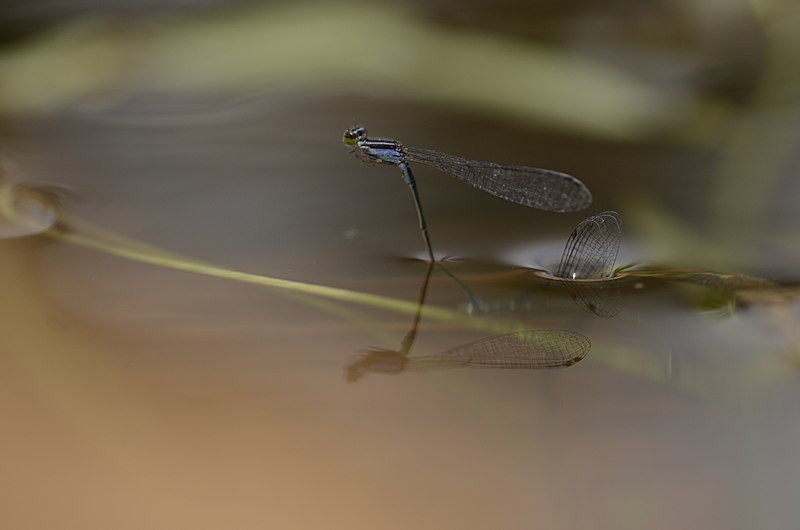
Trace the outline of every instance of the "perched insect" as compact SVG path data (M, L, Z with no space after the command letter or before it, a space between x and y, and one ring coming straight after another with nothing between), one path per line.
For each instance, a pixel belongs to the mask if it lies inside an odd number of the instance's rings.
M529 207L555 212L575 212L586 208L591 204L592 198L590 191L580 180L567 174L544 169L469 160L431 150L405 146L396 140L386 139L369 139L364 127L354 127L344 132L343 141L359 159L369 163L397 165L412 193L418 215L420 228L431 262L435 260L415 180L409 162L417 162L436 168L476 188L506 200Z

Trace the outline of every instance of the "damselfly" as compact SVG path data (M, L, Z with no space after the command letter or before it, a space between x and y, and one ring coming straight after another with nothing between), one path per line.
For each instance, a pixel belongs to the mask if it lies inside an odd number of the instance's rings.
M369 139L364 127L354 127L344 132L343 141L357 157L368 163L397 165L400 169L404 179L411 190L417 211L420 228L431 262L435 260L415 180L409 162L417 162L431 166L483 191L512 202L530 207L553 212L572 212L584 209L590 205L592 198L590 191L579 179L563 173L537 168L469 160L431 150L405 146L396 140L386 139Z

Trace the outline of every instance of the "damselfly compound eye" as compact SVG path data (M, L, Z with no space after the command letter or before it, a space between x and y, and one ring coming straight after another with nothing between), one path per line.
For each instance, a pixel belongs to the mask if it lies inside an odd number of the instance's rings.
M363 137L367 134L363 127L355 127L345 131L343 135L343 141L345 145L352 146L356 144L359 138Z

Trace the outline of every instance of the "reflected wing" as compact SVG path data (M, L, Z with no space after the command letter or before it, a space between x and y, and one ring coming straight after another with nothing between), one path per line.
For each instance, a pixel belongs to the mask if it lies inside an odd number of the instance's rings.
M586 283L564 280L563 282L576 304L583 310L604 318L612 318L618 315L621 307L621 301L618 285L614 282L600 282Z
M464 366L485 368L540 369L568 367L584 358L590 349L591 343L587 337L575 332L564 330L530 330L504 335L493 336L453 348L438 355L416 359L412 362L420 367L431 367Z
M600 279L610 277L613 273L621 239L621 218L616 212L606 211L593 216L579 223L569 237L560 263L555 275L567 279Z
M486 192L514 203L543 210L557 212L571 212L583 210L591 204L592 196L587 187L578 179L566 174L550 170L469 160L429 150L405 146L404 150L407 160L425 164L452 175L459 180Z

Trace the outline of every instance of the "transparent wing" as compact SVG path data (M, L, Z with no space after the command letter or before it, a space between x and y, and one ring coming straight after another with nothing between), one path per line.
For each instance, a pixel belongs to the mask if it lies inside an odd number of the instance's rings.
M606 211L593 216L579 223L570 236L568 240L558 268L555 275L567 279L600 279L610 277L613 273L621 239L621 218L616 212Z
M457 366L491 368L522 369L541 369L567 367L572 365L584 358L590 349L591 343L587 337L575 332L564 330L530 330L504 335L497 335L459 346L437 355L411 359L416 368L428 368Z
M612 318L619 313L621 302L617 285L606 285L605 282L583 282L570 280L599 280L610 278L613 274L621 240L621 217L616 212L606 211L591 217L578 224L569 237L556 275L564 279L564 284L578 306L603 318Z
M571 212L583 210L591 204L592 198L590 191L579 179L566 174L549 170L522 166L504 165L491 162L474 161L430 150L405 146L404 151L407 160L431 166L481 190L514 203L543 210L557 212Z

